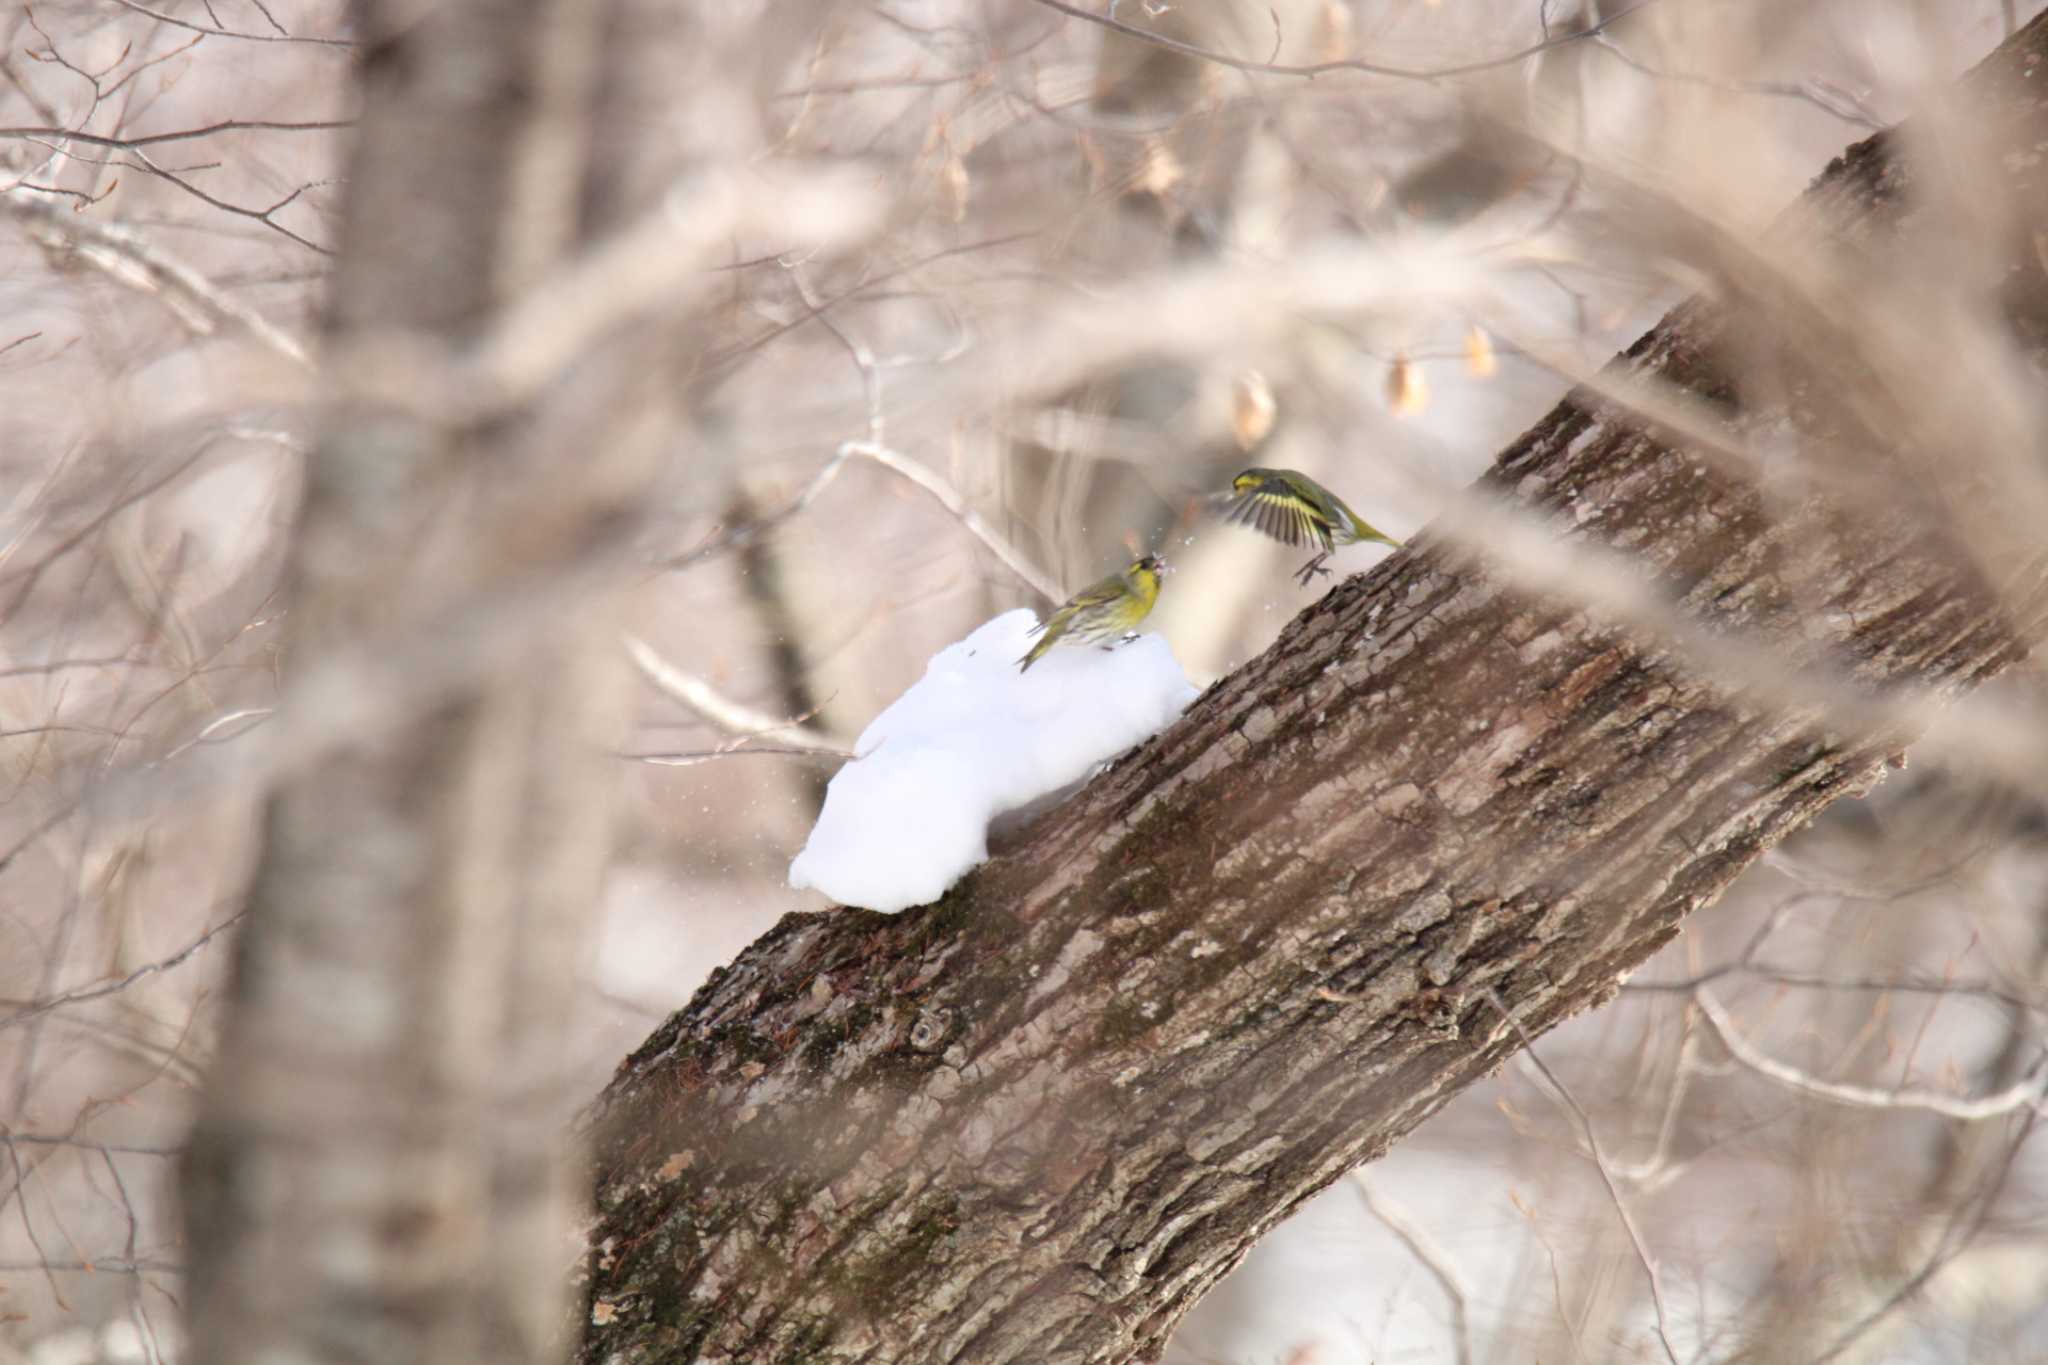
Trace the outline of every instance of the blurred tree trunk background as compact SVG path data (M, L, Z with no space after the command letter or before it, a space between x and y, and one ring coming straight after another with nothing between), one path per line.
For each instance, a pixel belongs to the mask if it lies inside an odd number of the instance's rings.
M592 158L600 127L628 124L639 66L625 60L621 7L560 0L481 0L423 10L369 0L358 9L364 101L323 345L342 378L323 420L290 546L290 667L308 674L350 659L425 660L401 706L358 697L309 699L309 706L366 705L379 723L281 781L267 803L262 850L236 955L225 1032L184 1166L194 1360L539 1361L561 1354L562 1260L582 1198L560 1108L581 1083L564 1048L589 915L608 855L626 679L615 649L621 531L645 485L656 433L674 423L657 351L628 363L599 346L552 401L469 415L437 393L411 409L350 388L350 372L489 346L493 328L571 254L625 224L647 155ZM507 606L537 598L553 608L507 625Z

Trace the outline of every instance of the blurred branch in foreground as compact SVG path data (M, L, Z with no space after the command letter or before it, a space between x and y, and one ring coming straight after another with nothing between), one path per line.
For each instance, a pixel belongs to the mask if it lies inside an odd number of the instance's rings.
M617 252L651 237L674 244L681 202L643 212L644 162L586 155L638 89L615 7L488 2L419 13L375 2L362 8L364 105L323 348L342 372L309 467L289 560L293 664L277 726L340 719L305 693L305 680L355 650L390 668L399 638L437 619L463 621L437 648L459 662L433 696L421 695L271 789L225 1027L183 1168L192 1360L539 1361L559 1353L561 1247L572 1235L576 1181L558 1116L575 1075L564 1045L586 921L608 855L615 770L603 754L622 722L625 674L615 649L617 590L584 593L573 613L517 621L506 668L482 671L474 598L604 558L678 413L653 387L669 332L618 347L646 302L617 288ZM478 385L434 391L434 369L386 402L348 382L351 365L399 375L408 356L441 359L475 349ZM462 404L479 387L501 411L479 417ZM580 459L561 460L565 427L584 443ZM535 324L533 307L550 305L560 329ZM679 243L664 259L687 273L692 259Z

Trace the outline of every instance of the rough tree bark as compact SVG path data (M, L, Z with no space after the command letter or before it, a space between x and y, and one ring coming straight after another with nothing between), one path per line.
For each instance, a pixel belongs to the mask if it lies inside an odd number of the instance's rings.
M627 1061L588 1117L600 1156L582 1360L617 1365L662 1361L1123 1361L1153 1357L1185 1310L1271 1226L1348 1169L1371 1159L1520 1046L1491 993L1533 1034L1597 1003L1763 851L1842 795L1865 790L1910 735L1850 731L1820 704L1786 707L1696 674L1677 654L1515 589L1502 574L1427 538L1304 611L1273 646L935 905L890 918L855 910L791 915L719 973ZM1874 692L1966 689L2022 655L2043 597L2038 560L1988 590L1928 497L1885 508L1765 494L1582 389L1501 455L1486 484L1580 538L1626 550L1699 628L1764 643L1788 666L1827 665ZM1818 401L1841 357L1803 353L1806 320L1736 280L1716 302L1682 306L1616 364L1698 395L1738 432L1780 423L1851 448L1864 471L1900 453L1842 424L1858 405ZM1914 210L1915 163L1898 134L1855 145L1817 183L1808 207L1868 270L1942 272L1966 246L1957 221ZM1973 131L2025 154L2048 134L2048 118L2028 87L2048 48L2048 23L2036 20L1967 80ZM2002 163L2017 210L1990 224L2009 318L2038 359L2048 291L2030 229L2042 202L2038 156ZM1766 347L1765 384L1743 366Z

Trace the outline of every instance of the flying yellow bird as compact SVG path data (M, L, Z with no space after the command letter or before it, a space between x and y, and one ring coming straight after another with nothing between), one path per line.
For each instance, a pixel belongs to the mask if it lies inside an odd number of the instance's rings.
M1255 467L1236 475L1223 515L1228 520L1252 528L1285 544L1299 546L1317 544L1321 550L1296 574L1304 588L1312 575L1330 573L1322 565L1337 546L1373 541L1398 548L1402 543L1374 528L1355 513L1343 499L1300 471Z
M1169 571L1157 557L1148 554L1132 562L1126 569L1103 579L1076 593L1030 632L1044 636L1018 662L1023 672L1056 645L1100 644L1106 647L1113 641L1132 632L1149 614L1159 594L1163 574Z

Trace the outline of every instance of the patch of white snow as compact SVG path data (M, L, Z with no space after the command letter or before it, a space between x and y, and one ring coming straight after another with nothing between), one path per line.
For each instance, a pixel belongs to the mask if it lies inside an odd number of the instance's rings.
M998 616L931 658L925 676L882 712L859 737L853 758L830 780L822 813L788 875L792 888L815 888L838 902L890 913L938 899L954 881L985 859L988 821L1082 778L1091 768L1161 731L1197 696L1162 636L1147 634L1111 650L1088 647L1055 647L1024 673L1016 662L1033 644L1034 613L1021 608Z

